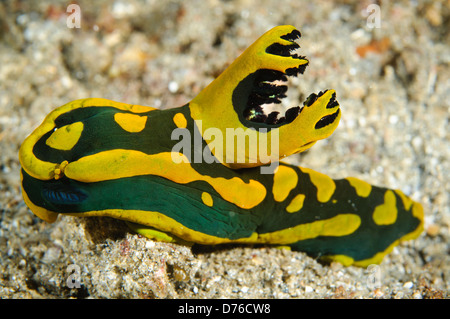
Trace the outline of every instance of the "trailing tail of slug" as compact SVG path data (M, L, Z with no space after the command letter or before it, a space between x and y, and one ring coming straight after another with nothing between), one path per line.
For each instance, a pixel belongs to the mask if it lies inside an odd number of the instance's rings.
M263 241L288 245L291 249L305 252L313 256L330 261L338 261L345 265L367 266L378 263L400 242L417 238L423 230L424 216L422 206L405 195L401 191L378 187L353 177L339 180L334 180L327 176L307 168L281 164L275 173L272 190L276 209L274 213L268 213L264 222L258 231Z
M356 197L350 201L355 206L360 205L364 206L359 210L349 213L343 213L337 217L341 222L341 230L346 230L350 233L341 236L323 234L313 239L302 240L291 245L291 249L305 252L312 256L328 261L337 261L345 265L352 265L366 267L371 264L379 264L387 254L391 252L395 246L404 241L415 239L422 233L423 229L424 216L421 204L413 201L400 191L381 188L372 186L372 193L365 199ZM323 229L333 228L333 221L330 225L326 222Z

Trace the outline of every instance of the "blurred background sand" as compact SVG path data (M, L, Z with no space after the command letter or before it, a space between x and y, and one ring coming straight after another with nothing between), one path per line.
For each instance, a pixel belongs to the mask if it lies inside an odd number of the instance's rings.
M450 150L449 128L450 92L449 1L383 1L380 5L380 27L371 28L370 1L271 1L267 0L205 1L77 1L82 13L80 28L68 28L67 1L30 1L9 0L0 2L0 295L4 298L406 298L448 298L450 282L450 213L449 186ZM334 178L356 176L373 184L400 189L424 205L426 218L425 231L418 240L402 243L378 266L367 269L322 264L302 253L264 247L191 248L147 240L128 231L121 222L105 218L86 219L60 216L55 224L47 224L33 215L22 201L17 153L21 143L52 109L72 100L89 97L100 97L128 103L165 108L180 106L194 97L248 46L268 29L281 24L292 24L302 31L301 48L311 62L304 75L292 81L286 105L300 105L310 93L329 88L335 89L342 108L342 120L336 132L304 154L291 157L289 161L323 172ZM81 273L81 288L67 287L67 266L77 264Z

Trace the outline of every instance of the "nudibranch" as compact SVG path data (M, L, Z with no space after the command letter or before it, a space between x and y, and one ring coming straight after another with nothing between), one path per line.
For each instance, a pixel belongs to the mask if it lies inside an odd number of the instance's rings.
M107 216L126 221L137 232L154 240L211 245L227 243L263 244L288 247L328 261L337 261L347 265L365 266L379 262L401 241L417 238L423 230L423 207L400 191L374 186L353 177L336 180L313 170L283 163L282 158L308 149L317 141L331 135L338 125L341 114L335 91L327 90L311 94L301 106L289 108L283 115L278 111L267 112L268 106L277 108L286 95L288 78L303 73L309 60L297 54L301 33L292 26L278 26L265 33L194 99L184 106L164 110L138 105L131 105L98 98L90 98L73 101L54 110L33 133L26 138L19 151L22 191L25 202L34 214L48 222L54 222L59 214L78 216Z

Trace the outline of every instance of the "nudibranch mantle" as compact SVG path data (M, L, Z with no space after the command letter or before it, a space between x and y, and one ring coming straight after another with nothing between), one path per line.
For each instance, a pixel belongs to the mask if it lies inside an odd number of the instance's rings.
M286 78L303 73L309 62L305 57L296 54L300 32L291 26L278 26L267 32L253 44L216 79L188 104L176 108L161 110L145 106L126 104L98 98L77 100L55 109L23 143L20 150L22 192L25 202L34 214L48 222L54 222L59 214L78 216L107 216L124 220L137 232L153 239L169 242L209 244L239 243L281 245L316 257L349 265L365 266L379 262L401 241L417 238L423 230L423 207L399 191L371 185L353 177L336 180L310 169L286 164L279 159L306 150L318 140L330 136L338 125L341 114L334 89L309 95L302 107L292 107L281 116L277 110L267 115L265 108L268 104L278 105L287 94ZM276 137L278 152L274 152L273 144L258 144L259 152L251 152L251 142L242 147L227 144L225 137L230 130L243 133L251 141L272 140ZM276 163L273 174L263 174L259 168ZM272 156L269 162L261 156L263 150ZM190 137L189 143L181 143L180 138Z

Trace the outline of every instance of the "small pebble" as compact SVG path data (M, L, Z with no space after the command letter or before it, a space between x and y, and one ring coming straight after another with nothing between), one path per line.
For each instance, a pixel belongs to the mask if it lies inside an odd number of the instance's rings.
M403 288L407 289L411 289L413 287L413 283L410 281L406 282L403 286Z
M149 241L146 241L145 246L145 248L150 249L154 248L155 246L155 242L151 240L147 240Z
M170 83L169 81L168 88L171 93L176 93L178 90L179 86L177 82L173 81L171 81Z
M430 237L435 237L439 234L440 230L440 228L439 226L435 224L432 224L428 226L426 230L427 235L432 236Z
M416 292L413 294L413 298L416 299L422 299L423 297L421 293L420 292Z

